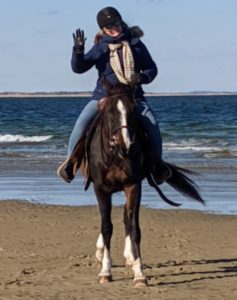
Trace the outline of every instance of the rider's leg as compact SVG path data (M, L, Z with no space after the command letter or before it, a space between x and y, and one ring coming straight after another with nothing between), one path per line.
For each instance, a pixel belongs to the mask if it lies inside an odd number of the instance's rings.
M91 100L83 109L80 114L75 124L69 140L67 155L69 157L72 153L74 149L78 142L83 136L91 123L98 111L98 110L97 106L98 102L97 100Z
M149 105L146 100L142 100L137 102L137 108L138 112L139 120L140 121L142 126L147 134L150 142L152 146L150 148L152 156L152 160L154 161L154 167L157 179L161 181L163 181L171 177L172 173L171 169L162 161L162 140L160 130L157 122L156 121L155 117Z
M71 182L73 179L75 174L74 173L74 164L70 161L70 157L78 143L82 138L85 135L86 131L94 118L98 112L98 105L97 107L98 101L96 100L91 100L84 108L80 114L76 122L70 137L68 147L67 155L67 159L61 165L57 170L57 174L61 177L67 182Z

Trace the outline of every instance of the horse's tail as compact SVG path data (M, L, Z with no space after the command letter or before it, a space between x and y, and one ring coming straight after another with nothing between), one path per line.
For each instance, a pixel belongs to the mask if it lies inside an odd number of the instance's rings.
M204 204L204 201L200 195L198 191L198 187L196 183L187 176L186 174L191 175L198 175L198 174L192 171L176 166L166 162L166 163L172 171L172 176L166 181L169 185L182 194L186 197L193 199L203 204ZM155 189L163 200L169 204L173 206L180 206L181 204L174 202L166 197L159 187L160 181L156 179L155 174L154 176L153 172L149 172L147 176L148 183Z
M172 176L166 181L169 185L182 194L186 197L190 198L199 202L203 204L205 203L200 194L198 190L198 187L196 183L186 175L198 175L197 173L174 165L169 163L166 163L170 168L172 171Z

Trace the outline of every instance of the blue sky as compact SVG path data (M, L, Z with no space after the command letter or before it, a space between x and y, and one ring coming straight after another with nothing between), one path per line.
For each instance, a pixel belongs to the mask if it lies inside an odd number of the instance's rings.
M79 75L72 72L70 65L72 42L72 32L78 28L83 28L87 37L86 47L87 51L93 44L93 40L98 28L96 21L96 13L105 6L114 6L120 11L124 19L130 26L139 25L145 33L143 41L147 46L159 69L159 75L150 85L144 86L146 92L168 92L213 91L237 91L237 0L122 0L118 1L90 0L83 1L75 0L0 0L0 92L11 91L24 91L28 92L43 91L93 91L97 77L97 71L93 69L86 73Z

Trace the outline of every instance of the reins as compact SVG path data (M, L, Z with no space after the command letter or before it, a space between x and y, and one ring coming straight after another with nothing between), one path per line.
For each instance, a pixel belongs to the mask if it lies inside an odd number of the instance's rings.
M126 125L122 125L122 126L117 127L112 133L111 135L115 135L116 134L118 130L125 128L129 130L130 129L131 131L131 128L130 127Z

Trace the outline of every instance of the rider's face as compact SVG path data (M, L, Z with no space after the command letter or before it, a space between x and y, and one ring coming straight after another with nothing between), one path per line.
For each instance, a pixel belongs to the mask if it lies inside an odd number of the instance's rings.
M122 26L120 22L117 22L111 25L109 25L103 28L104 33L112 37L116 37L120 35L122 32Z

